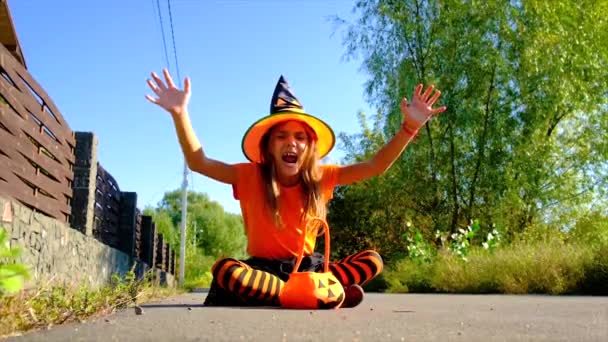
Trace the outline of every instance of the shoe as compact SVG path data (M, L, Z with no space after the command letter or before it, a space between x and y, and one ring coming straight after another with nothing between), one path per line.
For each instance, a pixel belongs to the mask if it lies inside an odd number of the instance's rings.
M343 308L350 308L354 307L358 305L363 301L364 293L363 289L360 285L354 284L348 286L344 288L345 293L345 297L344 301L340 307Z

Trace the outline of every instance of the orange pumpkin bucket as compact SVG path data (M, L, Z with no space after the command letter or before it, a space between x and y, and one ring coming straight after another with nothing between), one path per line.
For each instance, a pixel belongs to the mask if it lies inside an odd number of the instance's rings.
M319 218L315 218L307 224L304 235L308 232L308 228L313 221L319 221L322 223L325 236L325 251L324 268L323 272L298 272L303 257L304 247L304 236L300 250L294 269L284 286L279 296L281 307L292 309L325 309L338 308L343 302L345 298L345 294L343 286L329 270L330 244L330 236L328 224L323 220Z

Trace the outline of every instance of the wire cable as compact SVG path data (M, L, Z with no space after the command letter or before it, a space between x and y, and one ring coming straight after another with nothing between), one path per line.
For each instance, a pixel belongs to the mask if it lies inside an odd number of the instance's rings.
M172 39L175 62L177 76L180 87L181 87L181 83L182 81L181 79L179 66L177 53L176 46L174 31L174 28L172 16L171 1L167 0L170 22L171 33Z
M169 61L167 48L165 34L163 21L161 11L160 4L159 0L156 0L156 7L159 19L161 31L163 46L165 58L165 61L167 65L168 70L170 70L170 66ZM153 4L154 6L154 1Z

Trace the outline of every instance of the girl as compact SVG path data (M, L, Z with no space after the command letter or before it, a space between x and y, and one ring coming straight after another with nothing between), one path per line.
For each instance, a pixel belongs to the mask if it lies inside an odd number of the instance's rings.
M191 87L189 77L184 80L184 90L177 89L169 73L164 69L165 83L155 73L146 81L157 97L146 95L147 99L170 113L174 123L178 139L189 168L212 179L232 185L234 196L240 203L248 243L246 248L250 258L246 260L221 259L212 267L213 281L205 305L279 305L279 295L292 270L304 239L304 256L299 271L322 271L324 255L314 253L316 230L309 232L305 224L313 217L324 219L326 215L326 204L332 197L334 186L349 184L381 174L390 167L417 133L420 127L435 114L445 111L446 107L432 108L440 95L440 91L434 91L432 84L422 93L422 85L416 86L411 104L404 98L400 104L404 119L401 130L370 160L346 166L319 164L319 160L328 154L335 144L335 136L331 128L321 119L306 113L282 76L277 83L271 102L270 114L252 124L243 137L242 149L249 162L230 165L206 156L191 126L188 110ZM381 273L384 263L376 251L366 250L329 264L331 272L345 288L345 299L341 307L354 307L363 300L362 286Z

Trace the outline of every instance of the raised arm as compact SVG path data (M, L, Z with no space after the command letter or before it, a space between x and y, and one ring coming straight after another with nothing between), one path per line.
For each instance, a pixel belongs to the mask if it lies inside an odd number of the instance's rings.
M167 69L162 70L166 81L166 85L154 72L152 75L154 82L148 78L147 82L151 89L157 95L157 99L147 94L146 98L151 102L158 105L170 113L173 120L178 140L188 166L191 170L221 182L232 184L236 183L236 171L233 166L217 160L212 159L206 156L202 147L192 127L187 108L191 93L191 86L189 78L186 78L184 82L184 90L177 89Z
M343 185L352 183L382 174L391 167L417 133L420 128L434 115L442 112L446 110L445 106L433 109L433 106L440 96L441 92L438 90L433 94L434 86L430 86L422 93L423 84L419 84L416 88L414 92L411 105L405 97L401 102L401 111L404 117L404 121L402 127L390 141L380 149L372 159L358 163L341 167L338 176L337 183Z

